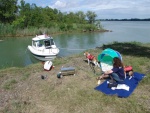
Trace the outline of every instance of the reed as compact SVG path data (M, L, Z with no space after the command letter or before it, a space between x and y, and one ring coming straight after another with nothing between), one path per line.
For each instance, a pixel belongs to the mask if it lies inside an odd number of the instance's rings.
M0 37L14 37L29 36L33 36L39 34L47 33L48 34L55 34L62 33L71 32L69 31L74 32L90 31L98 30L97 29L97 28L93 25L87 24L75 24L77 23L69 24L58 24L54 26L48 28L44 27L40 27L40 28L35 27L19 28L15 27L9 24L2 24L1 22L0 27ZM100 28L102 29L98 29L100 31L105 29Z

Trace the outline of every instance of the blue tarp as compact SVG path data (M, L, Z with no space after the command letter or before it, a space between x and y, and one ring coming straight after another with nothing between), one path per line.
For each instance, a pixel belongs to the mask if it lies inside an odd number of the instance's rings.
M138 83L142 80L145 75L146 74L137 73L139 72L134 72L133 76L130 80L128 75L127 77L124 81L124 82L122 83L126 85L129 86L129 91L122 89L116 89L114 90L110 88L108 88L108 81L107 80L103 82L103 83L96 87L95 86L95 90L101 91L102 92L107 95L117 95L118 97L125 98L131 95L132 93L138 85Z

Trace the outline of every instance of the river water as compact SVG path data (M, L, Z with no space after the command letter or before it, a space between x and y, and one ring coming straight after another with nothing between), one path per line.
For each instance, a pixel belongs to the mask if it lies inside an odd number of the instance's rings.
M96 33L85 33L67 34L63 34L55 36L53 36L54 40L56 44L59 48L60 52L58 56L62 57L67 56L85 51L86 49L90 49L94 48L98 46L102 46L103 44L107 44L115 41L122 42L133 42L133 41L145 43L150 43L150 21L102 21L101 23L104 28L108 30L112 30L112 32ZM27 45L31 45L31 41L32 37L26 37L22 38L8 38L3 41L0 41L0 68L11 67L15 66L16 67L22 67L35 63L39 62L38 60L33 57L27 49Z

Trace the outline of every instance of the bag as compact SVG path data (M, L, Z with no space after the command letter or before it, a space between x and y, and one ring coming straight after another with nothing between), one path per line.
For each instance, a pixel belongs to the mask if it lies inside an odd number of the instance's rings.
M117 85L118 85L116 81L112 80L109 80L108 87L108 88L117 87Z
M133 70L132 66L125 66L124 70L125 72L132 71Z
M46 61L44 64L44 70L49 71L52 67L53 64L52 61Z

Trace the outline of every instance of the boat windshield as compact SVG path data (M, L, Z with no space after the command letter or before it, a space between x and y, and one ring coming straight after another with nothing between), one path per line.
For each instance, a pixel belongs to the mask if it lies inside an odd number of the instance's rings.
M37 47L41 47L42 45L43 44L39 41L33 41L32 45L33 43L33 46Z
M45 47L49 46L54 45L54 43L53 39L48 39L50 40L45 40L44 43L45 43Z
M50 39L51 43L51 45L54 45L54 43L53 39Z

